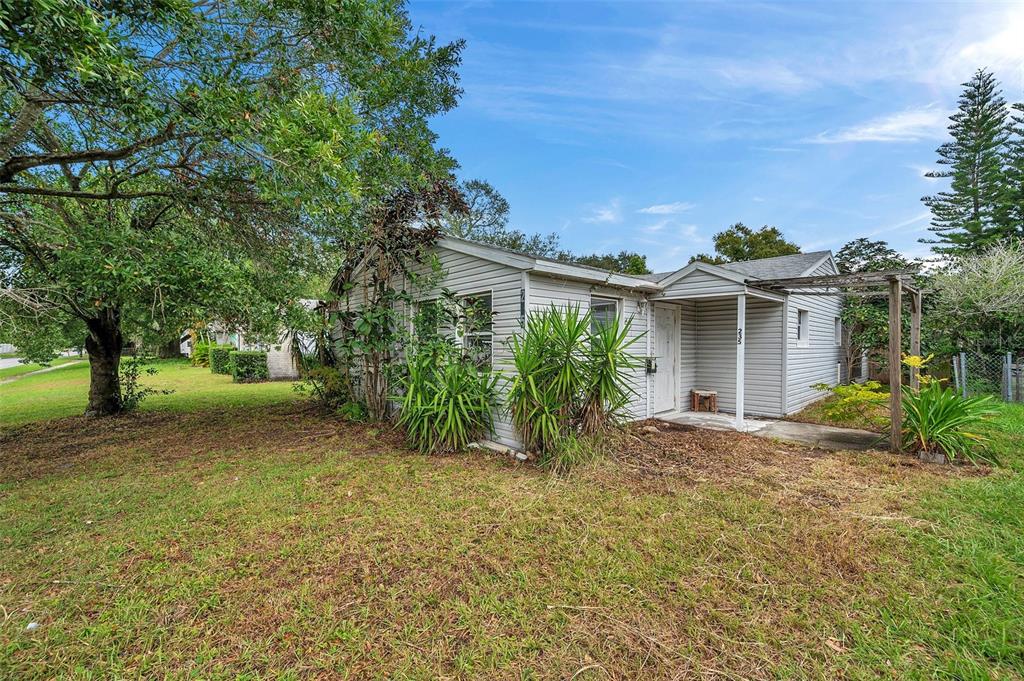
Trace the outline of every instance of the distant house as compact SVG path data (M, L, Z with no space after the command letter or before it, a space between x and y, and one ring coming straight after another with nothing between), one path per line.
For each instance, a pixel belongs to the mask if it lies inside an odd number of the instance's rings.
M647 357L646 366L629 372L628 379L637 393L628 410L634 419L668 416L691 409L691 391L715 391L719 410L735 415L738 426L746 415L774 417L795 413L823 395L810 387L818 383L835 384L845 375L840 296L788 294L758 286L758 281L839 273L829 250L721 265L694 262L674 271L642 276L625 275L528 255L447 236L434 246L444 274L433 289L416 293L423 302L435 299L444 288L492 309L493 323L473 340L490 351L492 368L508 372L512 370L507 339L521 330L529 312L554 306L578 305L598 317L631 320L630 332L639 338L632 351ZM496 414L496 442L515 448L520 442L506 413ZM360 304L362 270L358 265L353 274L357 283L347 304L353 309Z
M265 351L267 355L268 375L271 380L280 380L295 379L299 377L299 358L295 351L303 355L312 354L315 350L313 340L305 334L298 333L298 347L296 347L296 335L287 329L282 329L275 342L255 342L248 339L243 333L226 329L222 324L212 323L207 328L210 340L220 345L230 345L239 350ZM180 343L181 353L187 356L191 355L191 335L186 332L181 336ZM319 300L303 299L299 303L310 310L319 305Z

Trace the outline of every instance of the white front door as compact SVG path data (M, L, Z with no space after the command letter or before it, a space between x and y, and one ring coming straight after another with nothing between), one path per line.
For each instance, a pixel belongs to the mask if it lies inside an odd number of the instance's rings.
M679 390L678 374L679 350L679 333L680 327L678 311L675 307L654 307L654 344L657 369L654 375L654 412L664 412L676 409Z

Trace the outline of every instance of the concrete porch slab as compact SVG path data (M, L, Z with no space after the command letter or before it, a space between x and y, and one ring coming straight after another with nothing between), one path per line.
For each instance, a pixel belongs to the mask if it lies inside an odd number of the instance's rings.
M760 437L770 438L800 443L831 450L852 450L885 449L887 445L884 435L868 431L815 424L766 419L748 419L744 420L744 432ZM673 423L715 430L735 431L735 418L731 415L696 412L685 412L655 418Z

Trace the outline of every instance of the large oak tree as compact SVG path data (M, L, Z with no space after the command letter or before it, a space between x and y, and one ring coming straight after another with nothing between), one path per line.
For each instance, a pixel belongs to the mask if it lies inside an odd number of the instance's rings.
M459 44L437 46L432 38L414 34L400 2L195 0L65 2L23 1L3 4L0 20L0 305L4 325L26 338L82 324L92 367L89 414L117 413L121 408L117 369L126 336L180 329L185 322L214 318L265 328L333 254L357 251L361 236L351 216L400 186L429 185L449 172L453 162L437 149L427 119L456 105Z

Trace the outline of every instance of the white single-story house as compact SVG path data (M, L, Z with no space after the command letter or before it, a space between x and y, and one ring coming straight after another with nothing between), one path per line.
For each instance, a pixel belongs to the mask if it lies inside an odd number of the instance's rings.
M420 301L436 300L442 288L490 307L494 319L481 340L491 348L492 369L511 372L511 356L505 341L521 330L529 311L572 304L606 318L615 315L631 324L631 333L639 338L631 351L647 358L646 366L630 371L629 379L637 394L628 409L632 418L669 417L691 409L691 390L716 391L719 410L734 415L739 429L745 416L781 417L798 411L824 395L810 387L818 383L835 384L845 375L840 295L798 295L758 287L758 281L839 273L830 250L718 265L695 262L671 272L634 276L542 258L446 236L434 246L443 274L432 288L414 293ZM515 449L521 443L506 413L496 414L496 442ZM352 274L356 285L344 306L354 309L361 303L361 265Z

